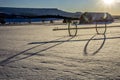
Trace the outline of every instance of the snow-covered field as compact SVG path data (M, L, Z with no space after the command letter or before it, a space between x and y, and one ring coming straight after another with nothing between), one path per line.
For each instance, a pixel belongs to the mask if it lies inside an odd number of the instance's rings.
M107 31L106 35L97 35L95 29L84 29L78 30L78 35L75 37L69 37L68 35L68 31L66 30L54 31L51 29L56 28L67 28L67 25L61 24L62 25L52 24L40 24L42 25L35 24L31 24L31 25L1 26L0 27L0 80L120 80L120 27L116 27L108 28ZM110 25L120 25L120 23L114 23ZM83 25L81 26L80 25L77 27L84 27ZM88 55L90 54L96 54L94 55ZM89 26L93 26L95 25L91 25Z

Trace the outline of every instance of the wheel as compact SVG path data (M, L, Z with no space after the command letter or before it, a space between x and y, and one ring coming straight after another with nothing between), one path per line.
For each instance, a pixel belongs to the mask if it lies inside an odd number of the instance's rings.
M105 34L107 29L107 26L105 22L104 26L102 25L98 26L97 22L96 24L96 30L97 34Z
M69 36L76 36L77 34L77 23L73 22L74 23L68 23L68 30Z

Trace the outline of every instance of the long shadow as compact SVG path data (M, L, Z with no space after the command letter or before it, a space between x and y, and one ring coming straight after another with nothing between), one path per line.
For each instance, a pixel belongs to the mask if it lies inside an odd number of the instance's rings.
M88 52L88 47L91 41L92 42L93 40L96 40L92 38L95 38L97 35L96 33L94 36L91 37L86 44L84 48L84 55L94 55L97 54L102 49L105 43L106 40L106 35L105 34L103 34L103 38L99 39L99 40L102 40L102 43L99 44L100 45L100 47L98 47L99 48L94 51L92 53ZM114 38L108 38L108 39L114 39ZM98 45L98 44L97 45Z
M94 55L98 53L103 47L105 43L106 40L109 39L120 39L120 37L107 37L107 39L105 33L103 36L102 34L103 38L94 38L98 35L96 34L89 39L76 40L72 40L66 41L68 40L55 41L39 42L32 42L28 44L37 44L50 43L55 43L68 42L74 42L87 41L87 42L84 48L84 55ZM97 39L97 41L101 40L102 41L99 45L101 46L93 52L92 53L88 52L88 47L90 42L92 41L96 41Z
M24 57L20 59L16 60L11 60L14 58L27 52L28 51L32 50L43 45L47 44L48 43L43 43L38 45L27 49L14 55L9 57L6 59L1 61L0 64L1 65L3 66L9 63L21 60L31 56L38 53L37 51L36 53L32 53L30 56ZM42 52L51 48L55 46L57 46L58 45L54 45L54 46L52 46L48 48L44 49L38 52L40 52ZM55 39L55 40L59 40L64 38L66 37L60 37L62 38ZM50 40L50 42L51 42L51 41ZM53 40L53 41L54 41L54 40Z
M97 49L94 53L93 51L93 55L94 55L100 51L100 50L104 45L106 39L115 39L120 39L120 37L108 37L106 38L106 35L104 35L104 38L97 38L93 39L96 35L93 36L93 37L89 39L75 40L70 40L74 38L75 37L70 37L69 39L65 40L59 40L64 38L66 37L59 38L55 40L51 41L39 42L34 42L28 43L29 45L34 44L38 44L38 45L25 50L14 55L9 57L6 59L1 61L0 64L1 65L3 66L9 63L10 63L21 60L28 58L37 54L43 52L52 48L66 42L77 42L84 41L88 41L84 48L84 53L85 55L89 54L87 51L87 46L89 45L90 41L95 40L103 40L103 42L100 47L101 48ZM53 45L39 51L29 54L28 56L13 60L12 59L27 52L28 51L32 50L43 45L48 44L49 43L57 43Z
M28 43L29 45L34 44L38 44L51 43L55 43L68 42L78 42L83 41L96 40L102 40L106 39L106 40L109 39L120 39L120 37L108 37L106 38L105 34L104 37L105 38L97 38L93 39L94 37L91 39L87 39L75 40L68 40L70 41L66 40L61 40L51 41L39 42L34 42ZM94 36L95 36L95 35L94 34Z

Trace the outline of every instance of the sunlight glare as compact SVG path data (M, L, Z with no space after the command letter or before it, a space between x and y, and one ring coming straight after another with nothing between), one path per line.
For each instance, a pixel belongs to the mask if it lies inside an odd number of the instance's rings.
M112 5L114 2L114 0L103 0L103 2L107 5Z

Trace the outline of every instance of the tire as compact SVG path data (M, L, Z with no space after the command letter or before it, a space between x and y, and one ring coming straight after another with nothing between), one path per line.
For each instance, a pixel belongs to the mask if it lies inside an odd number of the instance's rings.
M97 22L96 24L96 30L97 34L100 34L101 35L106 33L107 29L107 24L105 22L104 26L98 26Z
M73 23L75 22L71 23L68 23L68 30L69 36L76 36L77 34L77 23Z

